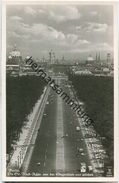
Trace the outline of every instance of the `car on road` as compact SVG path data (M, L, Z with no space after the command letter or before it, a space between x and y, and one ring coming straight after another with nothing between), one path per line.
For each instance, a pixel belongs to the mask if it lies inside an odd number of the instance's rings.
M76 131L80 131L80 127L78 126L76 126Z
M84 149L82 148L77 147L77 150L79 153L84 151Z
M83 152L80 154L83 156L86 154Z

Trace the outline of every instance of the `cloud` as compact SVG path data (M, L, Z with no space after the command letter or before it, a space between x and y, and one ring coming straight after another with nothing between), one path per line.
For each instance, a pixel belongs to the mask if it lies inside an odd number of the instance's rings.
M14 37L16 39L21 39L19 40L23 39L21 40L25 39L29 39L30 37L30 35L22 34L22 35L17 33L14 31L13 31L9 33L9 37L13 38Z
M81 30L81 26L76 26L76 30L79 31Z
M18 16L11 16L10 19L13 20L19 21L23 20L22 17Z
M62 6L64 7L60 7L57 9L53 9L49 11L49 13L50 19L51 19L57 22L60 22L68 20L73 20L78 19L82 16L81 15L78 10L75 6L65 6L67 7Z
M107 43L106 42L102 43L95 43L97 44L93 43L93 44L90 43L84 46L81 45L81 43L79 47L72 47L70 50L71 52L76 53L82 53L89 52L90 53L94 51L94 52L98 51L103 52L109 52L107 51L112 52L113 52L113 48ZM80 40L80 42L85 43L85 40Z
M83 39L85 40L79 40L79 44L90 44L90 41Z
M61 22L69 20L73 20L78 19L82 16L81 15L77 7L73 6L61 6L55 7L57 6L50 6L52 7L48 9L47 6L43 6L39 9L35 9L29 6L28 6L24 8L25 13L28 14L33 15L46 14L49 19L54 21L57 22Z
M46 13L45 10L41 9L38 9L38 13L42 14Z
M38 24L34 24L28 28L27 27L25 28L26 30L27 31L31 34L35 36L39 37L39 39L51 40L51 41L55 40L60 41L60 40L62 41L65 37L65 35L60 31L58 31L52 27L45 24L41 24L42 23Z
M78 36L75 34L67 34L66 36L66 40L71 43L73 44L74 42L75 44L78 39Z
M89 13L91 14L90 15L94 16L98 15L98 12L97 11L93 11Z
M88 32L98 32L103 33L107 31L108 27L108 25L106 23L102 24L101 23L89 22L87 27L86 30Z
M106 50L111 51L113 50L112 45L111 47L108 43L104 42L105 43L98 43L96 46L97 49L99 50L108 51Z
M27 8L26 6L24 10L26 14L35 15L36 15L36 11L32 8L27 6Z
M110 51L113 47L109 46L112 44L112 35L113 29L105 20L98 24L97 17L94 23L92 20L85 19L85 15L80 14L78 7L72 6L57 6L42 6L35 8L31 6L25 6L22 11L17 15L20 15L15 17L16 13L13 13L9 16L7 21L8 23L7 29L9 32L7 36L8 45L16 43L21 49L24 54L30 50L29 53L40 56L41 50L47 52L46 50L52 49L58 53L61 52L59 55L66 52L69 58L72 53L76 54L94 51L98 50L102 52L109 50ZM87 16L96 14L96 12L91 12L87 11ZM33 19L31 16L26 18L25 19L26 14L29 15L33 15ZM91 18L93 17L88 17Z
M31 38L31 40L34 39L42 40L46 41L50 40L49 41L57 40L55 41L63 41L65 38L65 34L60 31L58 31L54 28L45 24L39 23L35 23L31 25L25 23L21 21L20 22L20 18L16 23L15 21L15 24L13 19L10 19L9 22L9 32L11 32L11 36L9 37L13 36L13 38L19 37L17 35L21 36L21 40L23 37L22 37L24 34L24 38L26 34L26 38Z
M41 44L51 44L55 47L56 45L61 48L61 47L65 49L67 48L67 49L71 47L79 47L83 45L89 45L90 43L89 41L84 39L80 39L80 36L76 34L66 33L61 32L63 31L59 31L51 26L45 24L39 23L35 23L30 25L23 22L19 20L14 24L14 22L12 19L10 23L11 28L11 30L9 26L9 30L10 32L8 36L11 37L13 37L13 39L18 38L21 40L19 41L35 42Z
M12 32L8 32L9 37L14 37L15 39L20 38L22 37L14 31L10 31Z

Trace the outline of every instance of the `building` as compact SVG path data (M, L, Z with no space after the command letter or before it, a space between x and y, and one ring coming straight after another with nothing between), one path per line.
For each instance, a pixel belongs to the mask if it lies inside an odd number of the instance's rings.
M22 64L22 57L20 51L17 50L16 45L15 48L10 52L9 53L9 54L7 58L6 69L7 74L11 74L15 75L19 73L21 64Z
M89 64L93 64L94 62L94 58L90 55L89 55L86 60L86 63Z
M109 53L107 53L107 64L109 68L112 64L111 54Z
M36 75L36 73L32 68L30 64L25 61L27 60L31 57L27 55L24 61L23 62L23 66L22 64L20 75ZM32 60L34 60L33 58ZM35 60L35 62L36 62L36 61Z
M86 69L85 70L81 70L75 71L75 75L92 75L92 72Z
M52 50L49 52L49 65L55 64L56 59L55 54Z

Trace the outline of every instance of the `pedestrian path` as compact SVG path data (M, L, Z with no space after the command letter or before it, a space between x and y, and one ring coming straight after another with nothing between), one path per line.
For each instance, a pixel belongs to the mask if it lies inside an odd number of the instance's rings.
M19 139L16 144L15 146L14 144L14 151L11 158L9 164L8 162L7 171L7 176L11 176L14 175L15 172L18 172L18 169L19 171L23 163L27 150L30 145L34 145L30 143L31 141L31 140L34 130L36 124L36 120L34 120L36 116L38 110L41 104L41 102L43 98L44 94L46 90L46 88L45 88L43 93L40 98L35 105L31 114L29 114L27 120L26 125L22 127L22 133L21 131Z

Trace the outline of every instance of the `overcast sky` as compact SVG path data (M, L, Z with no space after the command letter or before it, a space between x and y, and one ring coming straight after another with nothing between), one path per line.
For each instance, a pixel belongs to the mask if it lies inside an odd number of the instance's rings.
M48 53L51 49L56 53L56 57L60 58L64 55L66 59L86 58L90 53L94 57L96 53L100 51L102 58L106 57L107 52L113 52L113 7L109 5L71 5L65 5L19 5L11 5L7 6L7 53L12 50L16 43L17 47L21 52L24 57L28 55L32 56L36 58L48 57Z

